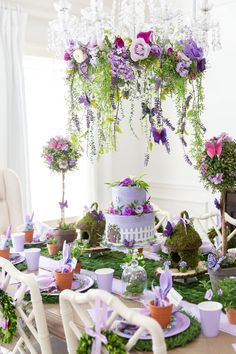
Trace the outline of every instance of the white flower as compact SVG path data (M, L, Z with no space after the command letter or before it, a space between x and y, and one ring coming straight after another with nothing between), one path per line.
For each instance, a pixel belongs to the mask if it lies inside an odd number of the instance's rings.
M87 56L87 54L79 48L77 49L73 52L73 58L74 58L76 62L80 64L86 60Z

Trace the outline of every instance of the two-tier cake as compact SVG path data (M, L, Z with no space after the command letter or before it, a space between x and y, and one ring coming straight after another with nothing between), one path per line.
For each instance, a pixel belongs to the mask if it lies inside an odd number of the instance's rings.
M105 215L106 221L106 228L105 233L106 241L111 244L128 246L139 245L149 240L154 238L155 229L154 228L154 223L155 215L153 209L147 196L147 192L149 185L141 179L131 178L125 178L125 179L109 184L112 188L112 204Z

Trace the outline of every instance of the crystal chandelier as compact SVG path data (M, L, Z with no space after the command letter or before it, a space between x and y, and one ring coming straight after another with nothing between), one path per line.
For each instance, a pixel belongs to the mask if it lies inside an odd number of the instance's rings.
M197 5L197 0L192 0L193 4L193 15L189 25L186 24L185 19L180 11L174 10L170 0L160 0L159 6L156 0L113 0L108 12L106 11L103 0L90 0L89 6L81 10L80 18L70 15L71 4L69 0L59 0L53 4L57 12L57 18L49 23L49 49L58 57L62 57L67 44L69 40L77 40L83 43L87 43L92 38L96 38L97 42L102 41L104 30L105 29L117 35L125 37L127 36L132 38L140 31L150 30L158 27L158 31L163 38L167 38L175 40L181 34L183 38L187 38L192 37L200 43L204 49L206 54L209 50L210 46L209 40L211 39L213 51L221 48L219 22L214 22L211 17L212 6L207 0L203 0L198 8Z

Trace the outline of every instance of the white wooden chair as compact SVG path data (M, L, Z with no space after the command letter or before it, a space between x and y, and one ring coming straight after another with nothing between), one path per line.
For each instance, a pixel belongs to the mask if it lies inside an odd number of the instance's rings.
M152 203L153 206L155 211L156 211L155 216L158 217L159 221L155 226L155 230L158 231L158 230L162 225L163 227L164 228L167 221L168 220L169 220L171 216L169 212L162 210L156 205Z
M94 323L87 310L84 305L88 304L91 308L95 308L95 301L98 296L100 299L101 303L105 304L113 311L106 322L105 328L110 329L115 320L117 320L119 316L126 320L130 323L139 326L137 330L129 340L126 345L127 354L133 348L144 330L148 331L152 337L152 349L154 354L166 354L166 346L162 329L156 321L151 318L138 313L125 305L115 296L105 291L97 289L92 289L85 293L77 293L70 290L64 290L60 295L60 307L67 344L69 354L75 354L80 338L83 334L77 324L82 321L85 328L94 328ZM108 353L103 346L102 353Z
M22 354L27 353L34 354L38 354L39 350L34 347L38 343L42 354L53 354L51 347L44 309L40 292L34 276L30 274L25 274L19 271L7 260L1 257L0 258L0 265L2 272L1 288L12 296L15 302L15 305L17 317L17 340L14 349L10 349L12 354L18 353ZM32 306L28 311L29 313L25 311L23 299L27 289L30 293ZM17 290L13 288L17 281ZM32 337L29 334L34 336L35 341L32 341Z

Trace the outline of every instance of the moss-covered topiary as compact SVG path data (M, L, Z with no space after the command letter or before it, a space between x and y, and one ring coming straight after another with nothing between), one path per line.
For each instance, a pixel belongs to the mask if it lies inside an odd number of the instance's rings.
M93 203L90 209L82 219L78 221L77 226L77 227L81 232L81 240L88 240L89 245L94 246L98 246L100 243L105 230L105 219L103 214L100 210L98 213L98 205L97 203Z
M171 235L166 239L165 245L169 252L169 257L171 262L173 266L178 267L179 261L185 261L188 268L196 268L198 264L199 260L198 250L202 243L201 239L199 235L189 220L189 214L185 211L181 213L181 218L185 218L189 223L181 222L182 219L176 224Z

